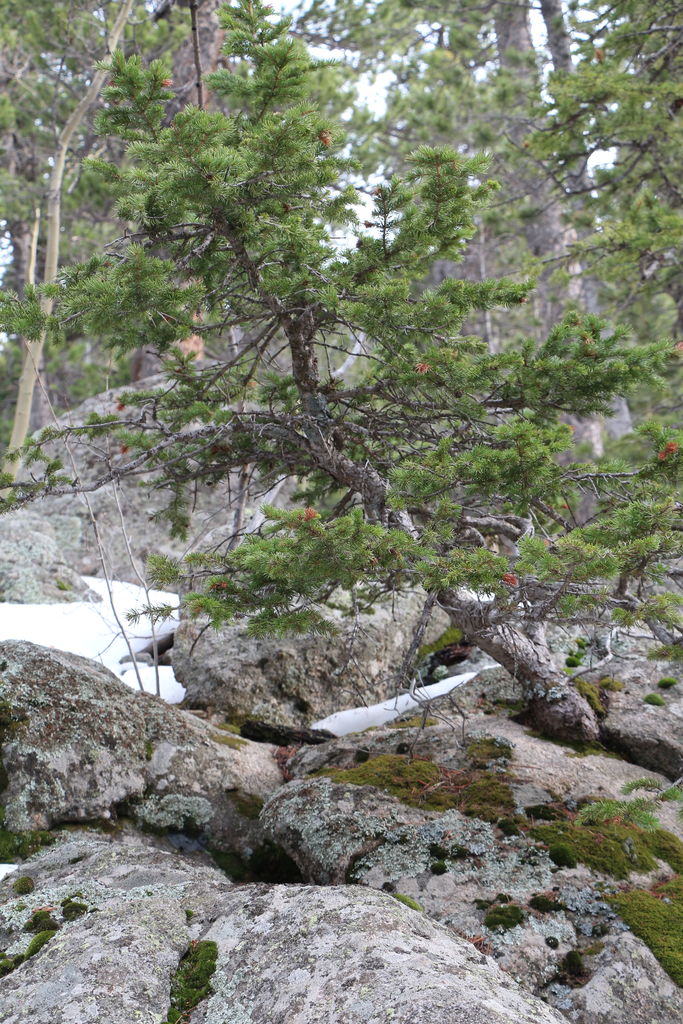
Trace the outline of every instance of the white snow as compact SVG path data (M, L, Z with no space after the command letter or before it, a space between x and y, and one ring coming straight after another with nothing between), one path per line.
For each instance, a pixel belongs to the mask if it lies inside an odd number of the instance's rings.
M140 689L132 663L120 664L120 659L130 653L116 616L124 629L133 652L139 652L149 644L153 636L149 616L144 616L134 625L127 621L127 613L147 606L144 588L130 583L111 581L112 602L109 597L105 580L95 577L83 577L90 589L101 595L103 600L48 604L26 604L0 603L0 640L26 640L45 646L91 658L107 667L132 688ZM150 605L170 605L176 610L170 617L155 625L156 638L160 639L175 630L178 622L177 610L180 598L176 594L150 590ZM184 699L185 689L176 681L171 667L159 666L160 696L169 703L178 703ZM145 691L157 692L154 667L138 664L138 669Z
M18 864L0 863L0 880L13 871L17 870Z
M176 704L182 702L186 693L185 688L176 680L172 666L158 666L160 695L168 704ZM156 679L154 666L139 664L138 670L144 690L152 693L156 692ZM139 684L132 665L128 663L120 667L122 680L135 689L139 689Z
M341 736L390 722L401 714L413 708L419 708L427 701L435 697L442 696L463 685L475 676L482 668L476 670L450 677L425 687L416 688L414 697L408 693L402 694L378 704L340 711L312 724L311 728L328 730L337 736Z

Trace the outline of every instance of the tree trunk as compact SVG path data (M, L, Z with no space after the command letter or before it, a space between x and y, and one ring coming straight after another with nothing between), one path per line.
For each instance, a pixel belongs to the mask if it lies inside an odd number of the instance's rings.
M564 739L595 741L599 735L599 725L594 711L554 663L543 626L534 622L525 627L491 622L491 611L485 602L465 600L457 593L446 592L441 594L438 602L448 613L453 623L473 643L497 661L521 684L529 722L546 735Z

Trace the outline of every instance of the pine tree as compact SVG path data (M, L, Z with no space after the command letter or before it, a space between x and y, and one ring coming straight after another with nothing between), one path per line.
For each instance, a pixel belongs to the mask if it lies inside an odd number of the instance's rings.
M119 215L139 228L50 287L55 312L46 318L35 290L21 300L5 293L0 304L0 325L31 337L45 328L56 338L66 323L107 338L117 353L144 344L167 354L168 382L157 390L120 396L127 411L65 432L118 435L126 459L103 470L102 481L146 469L171 490L166 514L177 533L186 527L189 488L213 483L250 464L268 481L295 474L300 480L299 508L266 510L267 526L226 554L194 553L186 565L153 558L154 579L167 586L189 571L203 586L187 600L194 611L206 613L214 624L245 617L253 634L332 630L325 608L342 590L353 592L355 606L369 606L385 593L423 588L427 595L421 628L437 603L466 635L521 680L532 718L550 734L596 737L596 714L565 674L554 667L545 634L548 622L593 623L597 629L646 622L668 657L683 655L681 601L664 584L680 570L683 517L674 491L681 464L682 433L651 423L642 432L648 453L639 467L560 460L572 445L572 432L559 417L600 413L638 382L652 382L676 353L669 342L627 345L625 330L608 331L597 317L571 311L539 345L529 338L494 355L480 339L462 333L463 323L477 311L525 304L531 285L514 281L448 279L429 291L416 288L436 259L462 260L478 214L496 190L482 157L467 159L449 147L422 146L412 155L409 174L369 186L373 210L358 215L358 192L347 183L353 169L340 128L318 112L311 97L323 69L260 0L241 0L222 9L228 67L206 77L207 88L231 113L186 107L166 125L163 105L170 95L163 64L115 55L98 129L126 140L128 160L121 166L92 161L117 195ZM24 481L4 492L6 510L48 493L79 493L45 445L55 434L46 430L25 453L35 475L42 463L45 479ZM173 346L196 329L218 340L234 327L243 337L233 356L199 368ZM595 498L595 517L579 527L573 512L586 490ZM348 382L337 373L348 353L360 351Z

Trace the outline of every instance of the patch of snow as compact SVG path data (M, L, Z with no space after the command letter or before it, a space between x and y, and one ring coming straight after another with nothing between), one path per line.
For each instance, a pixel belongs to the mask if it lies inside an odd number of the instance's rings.
M163 700L170 704L177 704L182 702L186 693L185 688L176 680L172 666L158 666L160 694ZM138 670L145 692L156 693L156 680L154 667L139 663ZM120 678L126 683L135 689L139 689L138 681L133 666L129 663L120 667Z
M415 689L415 697L406 692L379 704L340 711L312 724L311 728L327 730L339 736L386 724L405 712L414 708L421 708L424 702L446 694L470 681L482 669L449 677L431 685Z
M90 589L101 595L103 600L48 604L26 604L0 603L0 640L25 640L92 659L105 666L135 690L140 688L131 662L120 664L120 659L128 655L129 650L116 618L122 623L133 652L141 652L153 639L149 616L144 616L135 624L128 623L127 613L146 606L145 589L127 582L111 581L112 598L110 602L105 579L94 577L83 577ZM150 590L151 605L171 605L175 610L167 619L154 625L158 641L173 632L178 624L179 595L155 590ZM169 703L179 703L184 698L185 690L175 679L172 668L159 666L160 695ZM156 692L154 667L138 665L143 688L148 692Z
M0 880L10 873L16 870L17 866L16 864L0 863Z

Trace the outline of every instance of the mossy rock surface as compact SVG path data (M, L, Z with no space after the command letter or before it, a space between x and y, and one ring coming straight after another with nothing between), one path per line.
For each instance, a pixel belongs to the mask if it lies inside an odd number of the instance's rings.
M627 879L632 871L647 872L657 868L657 859L665 861L676 871L683 871L683 843L672 834L663 830L646 831L633 824L605 824L598 826L589 826L571 822L558 823L532 827L529 832L532 837L548 845L551 857L561 866L572 866L571 863L562 864L553 857L553 851L563 847L576 862L584 864L591 869L619 879Z
M484 921L485 926L494 931L498 930L503 931L509 930L521 924L524 920L525 916L523 910L518 906L510 903L493 906L489 909L485 916Z
M512 759L513 751L510 743L502 739L484 736L473 740L467 744L466 750L467 756L474 768L485 768L493 762L502 759L508 761Z
M398 730L412 728L431 727L438 724L438 720L434 718L428 717L423 721L423 715L416 715L408 719L403 718L395 719L394 721L387 723L387 728Z
M23 895L31 893L35 889L35 884L33 880L30 876L20 876L13 882L12 887L15 893L19 895Z
M219 732L214 732L211 737L215 742L235 750L239 750L247 745L247 740L235 735L228 731L223 731Z
M350 769L338 770L327 768L316 774L331 777L335 782L363 786L374 786L412 806L438 811L456 809L469 816L492 822L514 811L514 800L510 786L504 777L488 772L475 771L467 772L450 771L427 760L411 760L401 755L388 754L374 757Z
M165 1024L176 1024L186 1021L194 1008L212 993L211 978L215 972L219 949L214 941L201 941L192 944L182 961L171 983L171 1005Z
M401 893L392 893L393 898L400 902L411 909L420 912L424 912L424 907L416 900L408 895Z
M543 894L535 894L529 901L529 907L542 913L548 913L557 912L566 909L564 904Z
M598 717L602 717L606 714L607 710L602 700L598 686L583 679L578 679L575 684L576 689L586 700Z
M55 933L55 929L48 929L43 931L38 932L31 941L24 955L24 959L29 959L41 950L50 940L54 938Z
M609 897L609 901L635 935L644 941L669 975L679 986L683 986L683 877L680 876L652 890L635 890Z
M20 832L14 833L0 827L0 862L11 863L30 857L42 847L52 844L55 840L53 833L43 830L32 832Z

